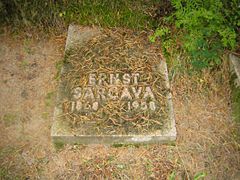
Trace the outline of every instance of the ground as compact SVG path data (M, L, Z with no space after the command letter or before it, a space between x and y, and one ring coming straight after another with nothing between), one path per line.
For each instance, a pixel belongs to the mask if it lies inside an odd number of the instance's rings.
M66 34L38 39L27 35L15 35L4 33L0 35L0 85L1 89L0 96L0 179L101 179L105 178L114 179L191 179L201 176L205 179L238 179L240 172L240 147L237 133L238 126L232 121L228 78L225 71L218 72L214 75L207 71L203 77L191 77L177 73L171 81L178 135L176 143L168 145L114 146L93 145L89 146L71 146L58 144L55 148L51 142L50 131L58 79L57 73L63 57Z

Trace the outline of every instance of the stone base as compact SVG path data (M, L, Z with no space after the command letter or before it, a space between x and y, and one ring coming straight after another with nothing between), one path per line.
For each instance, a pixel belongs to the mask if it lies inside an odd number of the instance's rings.
M61 103L63 100L64 83L60 82L57 98L57 101L54 113L53 122L51 132L51 136L54 143L80 144L133 144L156 143L170 143L176 141L176 131L174 115L173 111L172 96L169 90L167 95L166 95L168 110L168 121L163 130L157 130L153 132L145 133L144 135L140 134L115 134L111 135L107 134L95 135L97 134L92 135L80 134L72 131L68 124L61 117L63 113L63 108ZM83 46L88 40L101 33L100 29L86 28L82 28L78 26L70 25L69 27L67 40L66 43L65 53L70 49L75 46ZM159 70L163 73L166 80L166 85L168 89L170 88L169 85L168 75L167 68L165 61L161 60ZM65 65L62 70L63 74L65 70Z

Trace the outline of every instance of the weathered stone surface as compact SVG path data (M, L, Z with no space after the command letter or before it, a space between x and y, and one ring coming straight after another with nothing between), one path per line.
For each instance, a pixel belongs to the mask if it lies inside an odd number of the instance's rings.
M239 58L236 56L232 54L229 55L229 56L231 68L231 73L236 74L236 78L237 77L235 80L235 86L240 87L240 58Z
M132 42L130 38L125 38L125 35L114 35L119 32L105 33L98 29L86 28L70 25L69 28L65 51L65 57L66 61L61 74L62 78L60 83L54 115L51 135L54 142L89 144L140 143L168 143L176 139L176 132L172 100L169 84L167 68L165 61L158 57L156 57L152 46L146 43L144 47L141 47L141 43L135 43L135 38Z
M95 28L83 27L78 26L70 25L68 30L68 34L65 47L65 51L67 51L76 46L81 46L93 37L99 34L100 32L99 30Z

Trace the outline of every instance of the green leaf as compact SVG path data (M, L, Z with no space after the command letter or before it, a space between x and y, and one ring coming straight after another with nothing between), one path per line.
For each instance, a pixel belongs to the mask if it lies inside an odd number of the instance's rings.
M199 180L200 178L204 178L206 175L206 173L202 172L199 173L194 176L194 180Z

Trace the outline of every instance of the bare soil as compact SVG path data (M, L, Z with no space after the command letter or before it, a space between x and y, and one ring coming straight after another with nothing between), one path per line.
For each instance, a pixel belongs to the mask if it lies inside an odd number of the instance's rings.
M99 145L85 146L65 146L60 149L53 147L50 136L50 131L54 105L55 93L57 86L57 71L56 64L62 61L63 57L66 34L43 39L24 38L20 35L16 36L5 33L0 36L0 72L1 76L0 83L0 158L0 179L101 179L105 178L112 179L166 179L170 177L176 177L176 179L191 179L200 173L206 174L205 179L238 179L240 172L240 151L238 129L237 125L232 121L230 105L228 78L225 70L217 71L214 75L208 72L202 77L191 77L184 75L177 75L172 82L172 90L173 94L178 136L175 145L157 145L116 147Z

